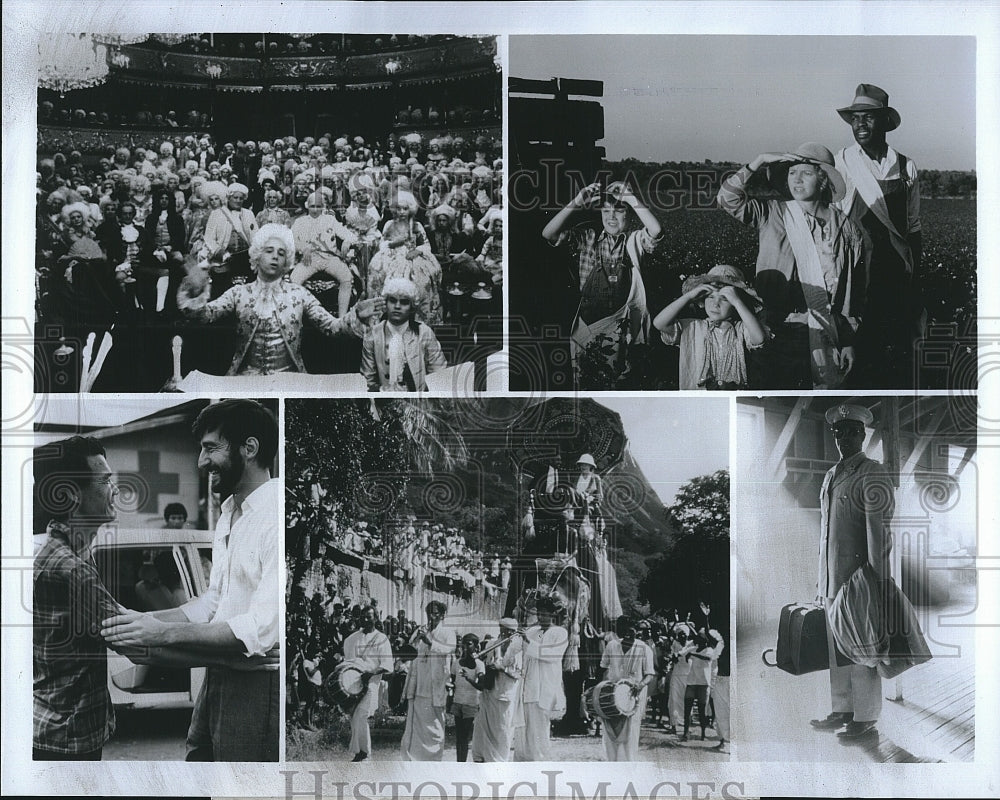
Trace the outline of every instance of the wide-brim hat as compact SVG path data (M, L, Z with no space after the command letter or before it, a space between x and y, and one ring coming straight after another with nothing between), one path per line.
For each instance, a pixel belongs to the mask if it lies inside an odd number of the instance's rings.
M728 285L737 289L741 294L745 303L756 313L763 307L763 302L755 290L748 285L740 269L731 265L721 264L713 267L706 273L692 275L686 278L682 286L682 293L685 294L697 287L705 284L717 287Z
M901 119L898 111L889 105L889 96L884 90L877 86L863 83L857 86L853 103L849 106L837 109L838 113L845 122L851 124L853 113L858 112L885 111L886 115L886 131L893 131L900 125Z
M823 145L807 141L788 153L789 159L768 165L767 175L770 185L785 197L790 197L787 182L787 175L790 168L795 164L804 163L820 167L826 173L830 180L832 192L831 203L844 197L846 190L846 185L843 177L835 166L835 160L831 151Z
M866 426L872 424L874 420L873 414L867 407L858 405L845 403L834 406L829 409L825 412L825 418L828 424L833 425L842 421L854 421Z
M579 457L576 463L579 465L584 464L588 465L596 469L596 464L594 459L592 455L587 452Z

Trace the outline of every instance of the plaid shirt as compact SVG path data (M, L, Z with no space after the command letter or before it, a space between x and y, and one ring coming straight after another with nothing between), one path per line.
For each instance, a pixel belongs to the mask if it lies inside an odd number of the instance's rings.
M118 613L119 607L103 585L94 563L73 551L57 524L49 525L49 537L34 558L33 625L33 746L38 749L67 754L90 752L103 747L115 730L115 716L107 686L107 646L99 634L101 620Z
M594 322L617 311L627 300L631 286L631 270L633 265L627 253L630 241L636 238L640 257L653 251L663 237L653 238L643 227L613 237L603 230L599 231L588 225L581 225L566 232L557 244L568 244L576 257L579 270L579 286L584 295L580 313L586 322ZM599 266L605 274L601 280L594 281L588 286L591 276ZM606 277L615 273L618 277L617 283L611 283Z

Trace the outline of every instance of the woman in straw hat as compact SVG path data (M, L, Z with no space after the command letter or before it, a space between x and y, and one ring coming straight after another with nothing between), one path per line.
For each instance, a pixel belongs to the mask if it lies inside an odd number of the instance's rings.
M596 464L592 454L584 453L576 462L580 470L580 474L575 485L575 491L588 510L595 511L603 500L603 487L600 475L596 471Z
M772 338L763 354L764 388L829 389L840 387L855 363L854 342L865 297L866 282L860 229L830 203L844 197L844 180L835 167L833 154L824 146L806 142L790 153L762 153L723 182L717 200L720 207L739 221L758 229L759 249L756 265L755 287L763 301ZM753 200L746 189L756 173L765 167L767 180L783 199Z

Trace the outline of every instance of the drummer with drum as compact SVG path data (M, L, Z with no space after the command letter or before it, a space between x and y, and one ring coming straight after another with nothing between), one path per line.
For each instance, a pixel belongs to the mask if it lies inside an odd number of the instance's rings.
M371 735L368 720L378 708L382 675L393 671L393 655L390 643L386 635L376 628L376 611L370 605L361 610L360 621L361 627L344 641L344 660L338 667L333 678L335 693L340 695L340 706L351 713L351 737L349 749L354 754L353 763L366 760L371 752Z
M593 688L591 696L592 709L603 719L602 734L608 761L639 761L638 744L649 688L656 680L653 649L637 637L634 625L628 617L622 615L616 622L617 638L612 638L607 645L601 659L601 667L606 670L605 680Z

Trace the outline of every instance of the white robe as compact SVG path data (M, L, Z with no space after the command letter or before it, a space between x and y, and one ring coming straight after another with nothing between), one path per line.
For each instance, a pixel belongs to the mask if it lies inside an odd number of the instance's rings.
M562 660L568 644L568 632L562 626L552 625L546 631L537 625L527 630L524 651L524 677L521 690L520 711L516 718L517 734L515 745L516 758L520 761L549 761L550 721L562 718L566 710L566 702L562 679Z

